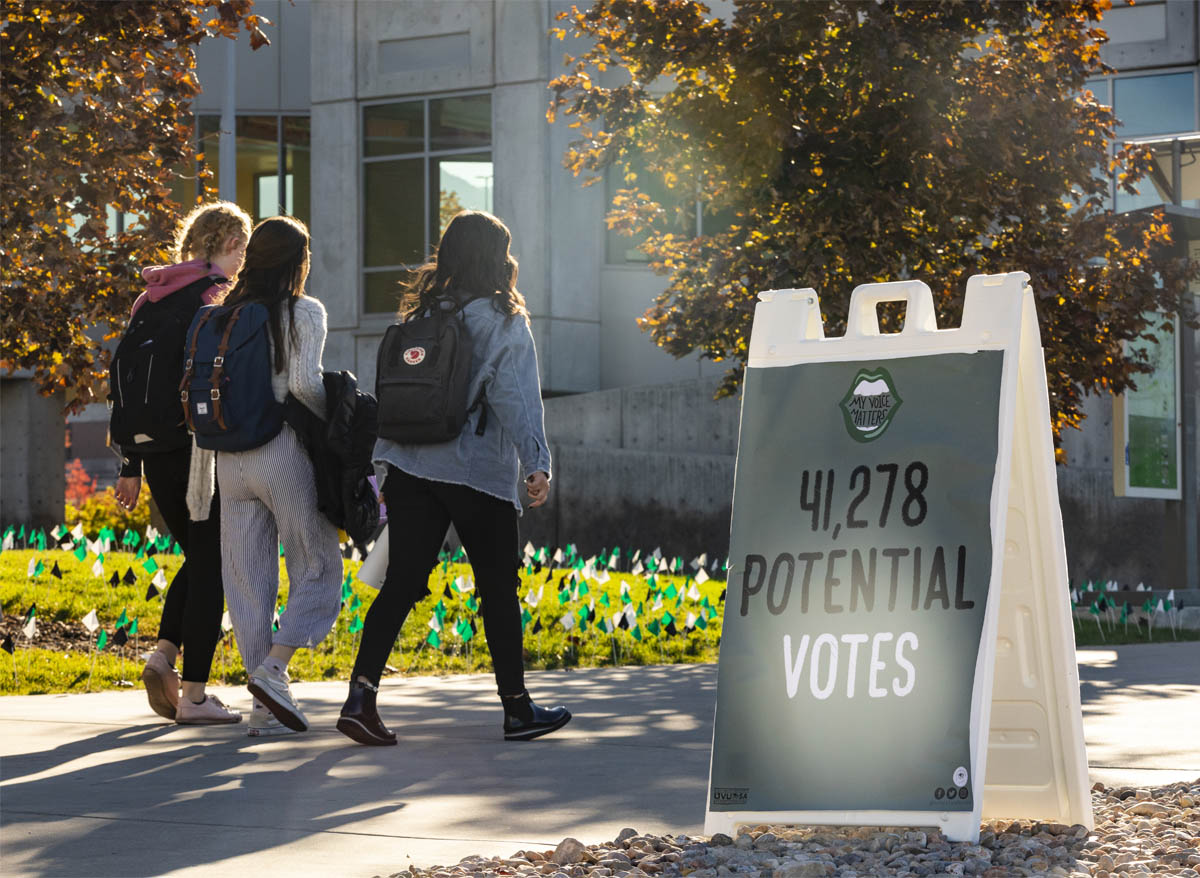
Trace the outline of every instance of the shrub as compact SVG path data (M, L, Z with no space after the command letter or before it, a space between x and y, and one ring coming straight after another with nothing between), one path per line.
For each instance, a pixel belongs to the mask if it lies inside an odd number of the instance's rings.
M67 465L66 480L65 501L68 506L78 507L83 505L95 493L96 483L94 478L90 477L84 468L80 459L76 458Z
M113 488L93 493L78 507L68 503L65 510L65 519L68 524L81 523L89 536L93 536L102 528L107 526L119 531L132 528L142 531L150 524L150 492L144 485L134 510L126 510L117 502Z

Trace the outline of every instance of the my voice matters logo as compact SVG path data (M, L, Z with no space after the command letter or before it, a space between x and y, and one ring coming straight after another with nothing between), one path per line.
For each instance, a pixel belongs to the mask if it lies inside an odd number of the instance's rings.
M858 442L868 442L877 438L885 432L901 406L902 400L890 375L885 368L880 367L873 370L859 370L839 405L843 415L847 433Z

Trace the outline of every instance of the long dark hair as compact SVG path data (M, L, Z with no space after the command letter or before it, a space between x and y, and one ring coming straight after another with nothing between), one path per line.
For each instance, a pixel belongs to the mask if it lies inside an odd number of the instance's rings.
M286 368L286 354L282 341L281 311L285 306L288 310L291 340L295 342L294 307L296 298L302 296L309 269L309 233L304 223L295 218L280 216L263 220L253 229L246 248L244 262L234 286L225 299L225 307L255 302L263 304L270 310L269 326L274 346L274 369L277 374Z
M491 297L493 306L506 315L521 315L528 323L529 317L524 298L516 288L518 263L509 251L511 232L498 218L485 212L466 210L453 216L442 237L436 255L415 271L415 277L403 287L398 317L403 320L414 314L434 307L438 299L452 298L461 305L474 298Z

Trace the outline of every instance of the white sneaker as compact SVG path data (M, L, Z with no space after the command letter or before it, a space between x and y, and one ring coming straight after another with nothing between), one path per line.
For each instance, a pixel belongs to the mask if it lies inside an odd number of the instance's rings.
M207 725L239 723L242 719L242 714L225 706L216 695L208 694L203 702L196 704L186 697L180 699L176 712L176 723L188 725Z
M294 731L307 731L309 726L306 718L299 708L290 690L290 679L286 673L282 675L275 674L262 663L251 673L248 685L249 691L268 709L281 724Z
M150 705L154 712L167 719L175 719L179 699L180 679L175 669L167 660L164 654L155 650L149 657L141 675Z
M248 732L249 737L288 735L297 733L282 725L266 708L257 704L251 709Z

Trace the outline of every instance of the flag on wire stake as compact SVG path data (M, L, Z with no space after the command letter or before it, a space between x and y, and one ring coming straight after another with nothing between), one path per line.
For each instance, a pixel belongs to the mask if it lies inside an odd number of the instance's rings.
M37 609L36 603L31 605L24 617L21 627L21 631L27 640L31 641L37 636L37 622L36 615Z
M93 608L82 620L83 624L91 634L94 634L100 625L98 618L97 610Z

